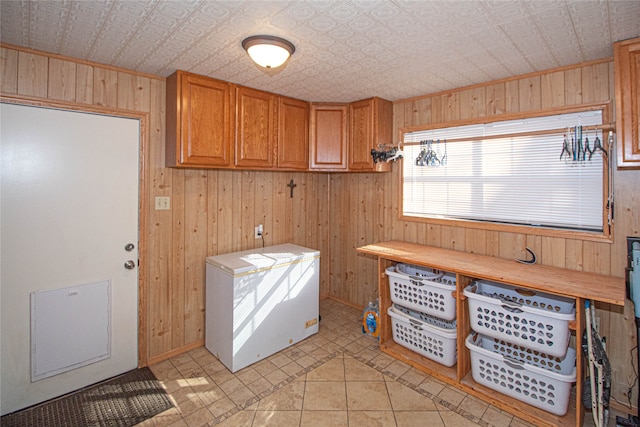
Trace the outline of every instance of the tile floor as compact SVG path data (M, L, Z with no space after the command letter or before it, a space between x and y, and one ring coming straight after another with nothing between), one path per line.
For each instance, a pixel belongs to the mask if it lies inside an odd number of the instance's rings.
M152 371L163 384L177 406L146 421L138 426L194 427L199 426L240 427L277 426L324 427L425 426L429 427L478 426L530 426L532 425L445 384L412 367L381 352L377 340L361 334L361 314L358 310L331 300L323 300L320 304L321 321L318 334L233 374L203 347L151 366Z

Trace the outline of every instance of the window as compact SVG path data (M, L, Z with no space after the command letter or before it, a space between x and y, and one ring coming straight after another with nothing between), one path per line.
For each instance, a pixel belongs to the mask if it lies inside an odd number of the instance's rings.
M602 233L607 222L605 215L607 158L602 150L591 152L598 142L606 151L608 146L601 130L603 110L595 110L523 119L404 133L404 147L402 213L406 217L451 219L598 233ZM570 153L561 154L566 137ZM578 143L581 129L583 134Z

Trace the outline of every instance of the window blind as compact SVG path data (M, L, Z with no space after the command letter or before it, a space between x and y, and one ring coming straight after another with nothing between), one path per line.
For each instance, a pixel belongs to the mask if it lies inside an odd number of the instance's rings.
M602 151L596 151L591 157L586 153L584 161L575 161L569 156L560 157L563 145L563 135L556 133L512 136L517 133L572 128L577 125L590 126L603 124L600 110L517 120L406 133L404 137L405 144L433 140L430 148L441 158L446 154L446 164L438 167L417 165L416 160L426 145L404 145L403 180L403 212L405 216L451 218L588 231L603 231L603 212L604 172ZM602 131L583 131L582 140L584 146L587 138L592 149L596 136L602 141ZM456 142L444 143L454 138Z

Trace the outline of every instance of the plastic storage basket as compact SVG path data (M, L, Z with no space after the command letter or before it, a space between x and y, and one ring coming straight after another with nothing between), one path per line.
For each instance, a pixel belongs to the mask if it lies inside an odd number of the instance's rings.
M554 414L561 416L566 415L572 384L576 379L575 359L576 355L574 348L569 348L565 356L561 358L545 355L526 348L508 343L504 341L477 334L470 334L465 341L466 348L470 349L472 374L474 381L487 387Z
M457 355L457 340L456 321L449 321L440 319L394 304L386 311L391 318L393 337L395 342L445 366L450 367L456 363Z
M456 318L456 300L452 293L456 288L455 274L439 272L426 268L405 264L397 264L386 269L386 273L389 279L391 301L400 305L446 320L452 320Z
M530 348L552 356L562 356L566 353L570 336L568 323L575 319L575 302L571 299L524 289L519 289L509 286L492 282L478 281L466 287L462 293L467 296L471 326L473 330L488 336L500 339Z

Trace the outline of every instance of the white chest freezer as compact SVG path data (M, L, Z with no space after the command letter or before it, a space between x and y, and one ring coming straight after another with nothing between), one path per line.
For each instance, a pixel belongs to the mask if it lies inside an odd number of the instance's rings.
M275 353L318 332L319 308L319 251L292 244L284 244L209 257L206 260L206 310L205 347L229 369L234 372Z

